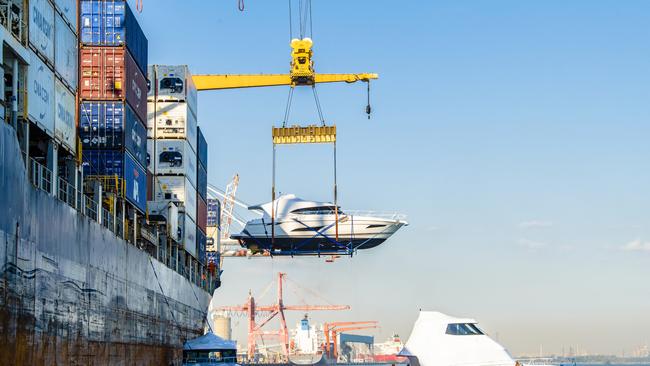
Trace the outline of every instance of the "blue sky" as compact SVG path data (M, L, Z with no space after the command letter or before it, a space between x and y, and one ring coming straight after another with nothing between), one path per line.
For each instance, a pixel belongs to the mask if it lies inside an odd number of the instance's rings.
M352 305L348 313L312 314L316 320L377 319L383 326L376 334L380 340L396 331L406 338L419 308L440 310L456 315L474 317L514 353L537 353L541 343L549 353L576 345L591 352L618 353L650 340L650 232L648 208L650 201L650 41L650 3L643 1L425 1L395 2L314 0L314 60L318 72L378 72L381 78L372 84L373 117L365 119L365 85L323 85L318 88L327 122L338 124L339 189L342 208L392 210L408 214L411 225L379 248L328 265L321 259L226 260L223 287L216 293L223 304L242 303L249 289L261 290L280 269L301 284L309 286L331 302ZM149 39L150 64L189 64L194 73L283 73L288 71L289 43L287 1L246 1L246 12L237 11L235 1L145 0L141 23ZM199 101L199 122L210 143L209 182L223 188L235 171L241 175L239 198L253 204L270 199L271 167L270 127L282 121L288 89L278 87L201 93ZM283 147L278 154L278 190L316 199L331 200L331 149L325 146ZM309 90L296 90L291 123L317 123L316 110ZM245 326L242 320L235 334L242 336ZM291 314L291 323L303 314Z

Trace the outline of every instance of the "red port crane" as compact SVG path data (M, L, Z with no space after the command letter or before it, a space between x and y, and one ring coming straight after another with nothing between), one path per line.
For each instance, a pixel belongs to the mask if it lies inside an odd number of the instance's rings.
M253 360L256 352L256 340L257 336L268 335L280 337L283 355L288 358L289 352L289 336L284 311L312 311L335 310L350 310L350 305L285 305L283 299L283 280L286 274L279 272L277 282L277 301L274 305L261 306L256 304L254 298L250 292L246 303L238 306L227 306L216 309L216 311L241 313L247 314L248 320L248 347L247 352L249 360ZM280 324L280 329L273 331L263 331L262 327L277 316L279 316ZM259 322L255 321L257 313L271 313Z
M324 324L324 330L326 341L325 347L328 358L333 356L334 360L338 359L338 348L337 337L338 333L345 331L378 328L378 321L355 321L353 322L333 322ZM335 342L334 343L332 352L331 348L331 341Z

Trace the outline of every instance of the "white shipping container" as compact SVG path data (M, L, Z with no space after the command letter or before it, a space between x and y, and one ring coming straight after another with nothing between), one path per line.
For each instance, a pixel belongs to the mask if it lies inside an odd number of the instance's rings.
M193 186L196 187L197 173L197 158L196 154L191 148L186 140L161 140L159 139L155 141L155 167L154 173L157 175L185 175Z
M192 76L187 65L154 65L154 75L149 80L155 80L155 91L156 93L155 100L164 102L169 101L175 101L186 102L196 117L197 113L197 104L198 96L196 87L193 81Z
M55 70L72 89L76 91L78 84L78 66L79 62L78 57L78 41L77 37L64 21L60 14L55 15L55 37L56 41L55 54Z
M154 131L155 131L156 117L155 119L156 103L154 102L148 102L147 105L147 119L146 123L147 131L147 138L152 139L156 138Z
M196 218L197 206L197 193L195 188L191 184L187 178L183 176L155 176L154 200L160 201L165 200L183 203L183 204L188 215L194 219Z
M28 68L27 79L27 107L29 119L38 125L50 135L54 137L55 125L55 108L54 95L55 91L54 74L42 60L32 51L30 51L30 64Z
M162 139L175 138L188 140L193 150L196 151L197 139L197 121L195 116L190 112L186 103L170 102L156 102L156 117L155 115L156 126L155 139Z
M197 242L196 224L192 218L187 213L180 215L179 213L180 221L182 221L184 248L189 254L195 258L197 258L197 249L196 240Z
M76 152L76 129L75 125L76 117L76 100L74 95L57 79L55 81L55 124L55 136L61 143L69 148L71 152Z
M54 30L55 24L54 13L54 6L47 0L29 0L29 41L34 48L51 62L54 62L54 45L55 41Z
M57 9L62 13L64 18L65 18L66 22L70 23L75 32L78 33L78 26L77 21L78 17L77 0L55 0L54 2Z
M175 203L168 201L149 201L147 204L148 213L150 217L158 215L164 217L167 223L167 235L173 240L177 242L181 241L182 237L179 237L179 233L178 229L179 227L179 218L178 207Z
M154 152L155 146L155 140L151 139L147 139L147 169L150 173L155 174L155 170L154 168L155 162L155 156Z

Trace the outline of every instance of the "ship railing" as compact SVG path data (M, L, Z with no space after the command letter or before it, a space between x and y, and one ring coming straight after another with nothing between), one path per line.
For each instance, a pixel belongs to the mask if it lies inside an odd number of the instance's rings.
M96 221L98 221L97 208L97 204L90 196L86 195L85 196L85 206L83 211L84 215L85 215Z
M102 225L112 232L114 231L114 226L115 218L108 209L102 208Z
M32 184L36 187L42 190L47 192L51 192L51 188L52 172L34 159L30 157L30 162L29 177Z
M77 207L77 191L74 186L70 184L63 178L59 178L58 183L58 198L72 207L76 209Z
M355 216L363 216L380 218L394 220L406 220L407 215L395 212L382 211L362 210L344 210L342 215Z
M23 2L20 0L0 0L0 24L6 28L21 44L26 45L27 43L27 25L24 17Z

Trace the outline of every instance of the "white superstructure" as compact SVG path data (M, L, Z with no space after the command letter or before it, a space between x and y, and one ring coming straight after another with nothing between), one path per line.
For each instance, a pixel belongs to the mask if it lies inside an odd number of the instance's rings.
M408 357L411 365L428 366L514 366L515 362L506 349L486 335L478 328L476 320L467 318L455 318L439 312L421 311L408 340L400 355Z

